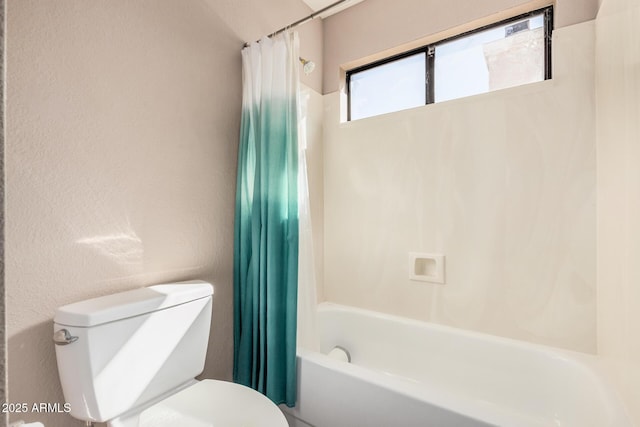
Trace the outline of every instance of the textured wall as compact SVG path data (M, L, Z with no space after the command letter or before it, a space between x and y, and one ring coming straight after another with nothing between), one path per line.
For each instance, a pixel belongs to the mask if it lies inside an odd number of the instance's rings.
M300 0L273 0L269 1L255 0L205 0L227 24L233 33L240 39L246 42L252 42L258 40L263 36L274 32L310 14L312 10ZM301 74L301 82L317 92L322 92L323 46L323 20L317 19L295 28L300 36L300 56L316 63L316 71L309 75Z
M345 64L362 59L389 49L393 49L439 33L445 34L450 29L461 26L466 29L476 28L480 22L485 24L548 5L553 2L546 0L492 0L488 1L466 0L447 1L433 0L367 0L347 10L327 18L324 23L324 93L330 93L338 89L340 81L340 67ZM593 19L597 10L597 0L556 0L555 5L555 26L558 28ZM468 26L475 21L479 21L474 25ZM424 41L416 46L425 45ZM373 59L365 59L365 63Z
M640 426L640 263L640 241L640 170L638 163L640 156L640 31L640 3L636 0L604 0L596 22L596 94L598 173L598 351L608 366L635 422Z
M295 8L272 6L266 15L243 20L232 2L153 0L44 1L38 0L12 0L8 2L7 54L7 135L6 164L7 272L6 278L9 368L9 399L13 402L63 402L51 339L53 310L60 305L154 283L194 278L209 280L215 284L214 315L205 377L230 378L232 354L232 253L236 158L241 98L240 48L246 40L240 35L249 33L252 38L285 25L310 12L300 1ZM66 427L82 424L60 414L25 414L11 419L41 420L49 427ZM316 33L313 40L302 38L303 46L322 46ZM255 28L256 19L277 28ZM227 21L237 22L232 30Z
M231 348L231 261L234 182L240 88L238 41L203 2L99 2L19 0L8 3L7 200L7 304L9 347L9 397L12 402L63 402L55 362L51 319L57 306L92 297L153 283L200 277L215 283L214 325L206 376L229 377ZM23 420L43 420L48 427L80 425L64 415L27 414Z
M593 353L596 349L595 262L595 161L593 79L593 21L557 30L554 34L554 79L548 81L340 124L338 94L325 95L326 109L324 136L325 277L324 295L327 300L519 339ZM446 286L409 281L409 252L441 253L446 256Z
M6 374L6 329L5 325L6 321L5 310L5 257L4 244L5 240L4 231L5 226L4 217L4 187L5 183L4 174L5 122L5 106L4 99L5 83L4 75L5 39L4 35L5 27L5 4L4 0L0 0L0 109L0 402L6 402L6 385L7 381ZM0 414L0 427L7 425L8 414Z

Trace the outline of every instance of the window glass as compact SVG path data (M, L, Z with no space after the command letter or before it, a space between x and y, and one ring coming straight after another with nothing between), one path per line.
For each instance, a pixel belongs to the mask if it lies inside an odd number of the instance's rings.
M435 49L434 84L435 102L439 102L462 97L544 80L545 76L545 49L543 12L531 17L470 34L447 42L436 44Z
M385 59L347 72L349 120L354 120L430 104L545 80L551 78L551 35L553 27L553 7L549 7L522 15L448 39L433 43L403 54Z
M350 75L350 119L354 120L419 106L426 105L425 72L426 68L426 56L424 52L420 53L357 72Z

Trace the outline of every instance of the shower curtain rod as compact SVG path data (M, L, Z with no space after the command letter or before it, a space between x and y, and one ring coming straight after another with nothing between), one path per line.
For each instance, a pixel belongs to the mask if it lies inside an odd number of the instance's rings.
M350 1L351 0L339 0L317 11L312 13L306 17L292 23L287 26L282 28L275 32L268 35L269 38L279 34L287 30L298 26L308 22L314 19L320 15L326 12L343 3ZM248 42L244 44L244 47L250 46Z

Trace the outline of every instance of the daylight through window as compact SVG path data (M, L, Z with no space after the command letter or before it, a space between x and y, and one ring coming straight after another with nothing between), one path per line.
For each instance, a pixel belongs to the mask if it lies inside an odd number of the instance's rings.
M475 30L352 70L347 72L348 108L348 120L355 120L423 105L489 92L495 90L551 79L551 52L552 6Z

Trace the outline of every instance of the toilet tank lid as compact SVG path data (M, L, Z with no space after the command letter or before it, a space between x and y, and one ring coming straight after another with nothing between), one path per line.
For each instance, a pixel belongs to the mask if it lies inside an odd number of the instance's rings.
M189 281L156 285L104 296L83 301L63 306L57 309L54 318L55 324L79 327L90 327L160 310L210 296L213 294L213 287L210 283L198 280Z

